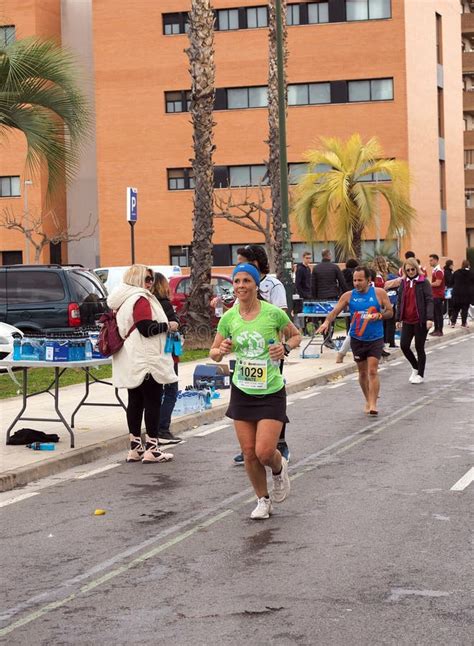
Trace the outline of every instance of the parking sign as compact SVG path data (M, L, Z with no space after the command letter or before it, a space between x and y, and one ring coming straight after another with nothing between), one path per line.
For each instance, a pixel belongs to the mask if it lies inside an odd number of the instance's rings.
M127 187L126 192L126 213L127 221L132 222L136 222L138 218L137 201L137 188Z

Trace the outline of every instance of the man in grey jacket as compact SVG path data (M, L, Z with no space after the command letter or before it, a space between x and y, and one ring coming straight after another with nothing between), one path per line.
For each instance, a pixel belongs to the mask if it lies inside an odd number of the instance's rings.
M331 251L325 248L322 252L322 262L316 265L313 269L311 280L311 286L312 298L319 300L324 300L337 301L343 292L347 291L347 287L341 270L338 265L331 261Z

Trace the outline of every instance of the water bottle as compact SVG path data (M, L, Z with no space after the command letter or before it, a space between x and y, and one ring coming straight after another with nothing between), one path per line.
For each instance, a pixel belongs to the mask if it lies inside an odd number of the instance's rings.
M27 444L26 447L36 451L41 450L47 451L51 451L55 450L55 445L54 443L44 442L32 442L34 443Z
M16 361L20 361L21 359L21 337L15 337L13 341L13 360Z
M168 333L166 337L166 339L164 351L166 353L171 353L173 352L174 342L174 337L173 333Z
M89 338L86 338L84 342L83 341L84 347L85 360L88 361L92 360L92 344Z
M270 359L270 362L272 366L279 368L280 364L280 360L275 359L277 360ZM268 344L270 346L274 344L275 344L275 340L273 339L269 339Z
M216 299L215 310L215 314L216 318L221 318L223 315L223 304L221 296L217 296Z
M205 389L204 394L204 408L207 410L212 408L211 392L209 389Z

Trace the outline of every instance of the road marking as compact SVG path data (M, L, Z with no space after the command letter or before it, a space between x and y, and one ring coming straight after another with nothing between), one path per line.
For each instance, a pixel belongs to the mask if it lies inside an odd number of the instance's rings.
M29 492L31 493L27 493L21 494L15 497L10 498L4 501L0 502L0 508L23 500L40 494L37 492Z
M451 487L451 491L462 491L474 481L474 467L473 467L463 476Z
M318 392L316 392L301 396L300 399L303 400L308 399L320 394L319 390Z
M378 372L381 372L386 370L387 368L387 366L383 366L385 367L380 367L378 370Z
M287 404L287 406L293 405L295 402L293 401L288 401Z
M0 628L0 637L8 634L20 627L26 625L48 613L67 604L83 594L122 574L137 565L192 536L202 529L208 527L232 514L235 510L227 508L232 504L236 505L235 509L241 508L255 497L247 498L252 491L248 488L232 495L208 509L161 532L137 545L132 546L107 560L94 566L88 571L60 584L56 588L39 594L12 608L4 610L0 616L0 621L6 621L37 604L52 598L52 601L12 623ZM290 470L301 469L290 477L293 480L315 470L325 462L388 429L401 420L433 402L442 391L452 387L460 378L427 394L408 404L382 419L365 427L310 455L296 463ZM58 599L60 595L68 592L72 587L118 563L150 546L154 546L150 551L99 576L64 598ZM161 545L155 545L165 537L182 530L186 530ZM210 512L215 514L209 517Z
M397 360L399 361L392 362L391 365L394 366L400 365L404 362L401 360Z
M343 383L340 383L328 386L328 389L333 389L338 388L345 385L344 381Z
M120 466L121 463L114 463L116 464L112 464L101 467L87 472L82 474L76 475L75 479L84 479L98 474Z
M196 433L195 437L204 437L211 434L226 428L229 428L230 424L224 424L205 431L200 433Z
M432 354L433 352L433 350L429 350L431 351L427 351L426 354L429 355L427 354Z

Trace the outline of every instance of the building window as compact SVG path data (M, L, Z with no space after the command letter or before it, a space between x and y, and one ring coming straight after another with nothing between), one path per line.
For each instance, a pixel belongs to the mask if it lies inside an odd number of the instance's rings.
M358 21L391 18L391 0L346 0L346 21Z
M227 108L230 109L245 108L266 107L268 104L267 89L266 85L261 87L245 88L233 88L227 90Z
M247 24L247 28L259 28L268 26L268 16L267 7L263 6L261 7L254 7L246 9Z
M374 101L393 100L393 79L375 79L377 80L352 81L348 81L348 98L349 102Z
M12 43L16 40L15 30L15 26L11 25L6 26L0 26L0 46L2 47L8 45Z
M331 102L330 82L324 83L300 84L294 84L288 85L288 105L309 105L329 103Z
M308 24L327 23L329 22L329 2L312 2L307 4L308 14Z
M299 4L288 4L287 7L287 26L300 25L300 8Z
M186 267L190 266L191 256L191 246L169 246L170 262L171 265L177 265L180 267Z
M5 176L0 178L0 197L15 197L20 196L20 176Z
M180 12L178 13L173 13L163 14L163 34L168 35L183 34L189 32L189 17L188 12Z
M265 165L253 165L249 166L229 166L229 185L232 187L255 186L268 184L267 169Z
M166 113L174 113L187 112L190 110L191 96L191 91L175 91L171 92L165 92Z
M437 59L437 63L441 65L443 64L443 58L442 35L442 18L440 14L436 13L435 15L436 21L436 41Z
M220 31L235 30L239 29L239 14L238 9L224 9L216 11L217 17L216 28Z
M176 169L167 169L168 183L168 190L186 190L193 189L195 185L192 169L186 168L178 168Z

